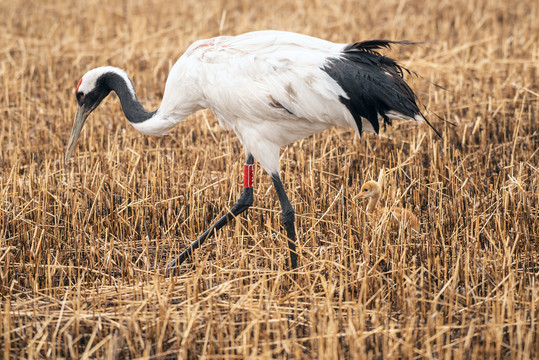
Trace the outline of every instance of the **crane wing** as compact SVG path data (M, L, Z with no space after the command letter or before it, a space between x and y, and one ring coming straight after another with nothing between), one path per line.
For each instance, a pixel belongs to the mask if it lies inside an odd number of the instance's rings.
M185 54L196 59L199 66L198 76L201 82L198 88L203 90L206 106L214 111L223 127L234 129L238 133L237 121L247 120L250 127L263 125L269 127L268 123L273 122L272 135L281 146L335 125L353 127L358 133L369 131L378 133L380 120L389 125L391 118L421 121L425 120L417 105L415 95L403 79L404 68L391 59L379 54L376 50L391 45L390 41L376 40L352 44L338 44L303 35L277 31L260 31L233 37L220 37L198 42L192 45Z
M376 40L353 44L338 44L303 35L277 31L261 31L230 37L225 36L195 42L175 65L168 77L172 84L189 89L198 105L213 110L223 127L234 131L248 152L254 155L269 172L278 169L279 149L284 145L336 125L353 127L359 135L363 131L378 132L380 120L388 124L390 118L410 119L420 121L424 120L417 106L415 95L402 78L403 69L396 62L377 53L377 49L388 46L392 42Z
M337 56L345 45L337 44L303 35L281 32L265 31L246 34L236 37L224 37L215 39L207 49L200 44L194 44L195 48L201 49L200 55L205 93L208 105L224 123L239 117L248 118L251 122L264 121L288 122L300 119L311 123L312 133L334 125L348 126L354 123L352 116L339 98L347 96L336 81L322 69L329 56Z

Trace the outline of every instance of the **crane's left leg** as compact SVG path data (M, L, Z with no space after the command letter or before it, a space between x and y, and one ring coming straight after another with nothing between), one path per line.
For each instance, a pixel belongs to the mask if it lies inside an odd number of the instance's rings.
M281 205L282 211L282 220L286 230L288 239L288 243L290 254L290 264L292 269L297 268L296 236L295 225L295 212L287 196L280 178L279 173L273 173L271 176L275 188Z
M237 216L249 208L253 203L254 198L253 191L253 169L254 159L252 155L248 154L246 158L246 162L244 166L244 188L239 198L229 211L212 225L197 239L190 245L181 252L179 256L166 265L167 274L171 269L180 265L188 258L192 256L192 252L203 244L205 240Z

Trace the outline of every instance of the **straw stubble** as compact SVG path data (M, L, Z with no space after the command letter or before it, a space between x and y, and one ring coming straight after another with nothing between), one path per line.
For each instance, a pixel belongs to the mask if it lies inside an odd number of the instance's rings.
M451 358L502 357L528 360L539 355L537 326L539 197L537 115L539 111L539 11L534 1L508 2L361 1L257 2L161 1L148 5L142 2L1 2L0 69L0 295L0 348L4 357L135 358L271 358ZM288 270L285 231L281 228L280 207L269 177L257 166L255 170L255 206L219 232L182 267L182 275L169 278L152 269L169 261L240 196L243 152L235 134L221 130L210 111L197 112L165 138L144 137L129 126L114 95L89 117L71 161L64 163L63 158L76 109L74 88L81 75L91 68L108 64L125 68L133 78L140 99L149 108L158 108L169 69L190 43L197 39L269 28L296 31L344 43L375 38L420 41L425 44L397 48L388 53L422 76L408 79L427 109L456 124L456 128L430 117L444 136L439 140L427 126L396 122L378 137L367 135L358 140L350 129L333 129L288 146L282 153L281 167L284 185L296 210L300 267L295 276ZM385 206L404 206L415 212L423 223L419 236L387 222L372 222L365 213L365 204L353 200L364 180L377 178L381 169L385 170Z

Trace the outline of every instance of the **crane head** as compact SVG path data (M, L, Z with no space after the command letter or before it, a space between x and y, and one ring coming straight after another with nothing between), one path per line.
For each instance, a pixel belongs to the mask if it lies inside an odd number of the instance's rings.
M381 187L376 181L370 180L365 183L362 187L360 192L357 196L356 198L371 198L376 196L380 194L381 192Z
M78 109L75 118L71 135L65 157L66 162L69 159L78 139L88 116L101 102L111 91L110 87L106 84L106 74L110 72L109 67L102 67L88 71L80 80L76 89L76 97L78 105Z

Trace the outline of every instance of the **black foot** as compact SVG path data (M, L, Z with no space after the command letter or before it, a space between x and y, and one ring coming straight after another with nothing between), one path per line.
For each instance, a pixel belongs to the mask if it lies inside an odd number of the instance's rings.
M201 246L207 238L211 237L214 233L240 214L248 209L253 203L254 197L252 188L244 188L242 193L229 212L219 219L211 226L197 239L190 245L181 252L179 256L170 262L165 267L166 273L168 274L172 272L177 273L178 268L186 259L190 258L194 250L195 250Z

